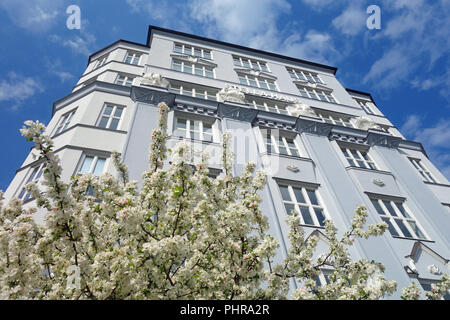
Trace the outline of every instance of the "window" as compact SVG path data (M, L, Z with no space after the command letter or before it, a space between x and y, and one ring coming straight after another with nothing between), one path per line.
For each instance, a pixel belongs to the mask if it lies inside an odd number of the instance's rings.
M213 126L211 122L210 123L200 120L195 120L181 117L177 117L176 121L175 130L175 135L181 137L189 139L194 139L211 142L213 141Z
M270 72L269 70L266 62L248 58L236 56L233 55L233 61L235 66L249 68L257 71Z
M124 109L124 107L107 104L104 108L99 120L98 127L102 128L106 128L115 130L118 128Z
M98 59L96 64L95 65L94 69L96 69L106 64L108 58L108 54L107 54L103 56Z
M173 51L177 53L182 54L198 57L211 60L212 59L211 50L182 44L178 43L175 43Z
M128 51L125 58L125 63L136 65L138 65L140 60L140 58L142 54L140 53L129 51Z
M289 113L286 109L286 104L270 102L269 101L257 100L251 100L251 103L255 109L272 112L284 114L289 114Z
M197 64L192 63L183 61L177 59L173 59L172 64L172 69L178 71L184 72L186 73L193 74L210 78L214 78L214 68L209 66Z
M116 79L116 82L114 83L125 86L130 87L132 86L132 83L134 79L134 77L127 75L119 74Z
M339 115L324 113L315 111L319 118L320 118L326 122L332 124L339 125L352 128L354 127L352 123L350 121L350 117L347 117Z
M362 108L367 114L375 114L374 107L373 109L373 104L369 101L355 99Z
M215 89L202 87L198 86L194 86L187 84L175 83L171 83L170 89L169 90L174 93L184 95L210 100L216 101L216 95L218 91L218 90Z
M21 190L18 196L19 199L25 202L32 199L32 195L31 192L28 192L25 187L29 183L33 182L38 183L38 182L41 177L46 166L46 163L42 163L32 168L31 172L26 181L23 185Z
M278 91L277 87L274 80L269 79L255 76L246 75L242 73L238 73L238 77L241 84L249 86L272 90L274 91Z
M55 135L66 130L69 126L74 114L76 110L73 110L63 115L60 120L57 126L55 133Z
M317 100L334 103L338 103L337 102L334 98L330 92L318 89L315 89L307 87L301 86L297 86L298 90L299 90L300 96Z
M428 182L437 183L436 179L435 179L422 163L419 159L417 159L409 158L410 161L423 178L424 180Z
M377 212L380 216L382 220L388 224L388 229L392 236L407 238L422 239L427 239L422 230L406 208L401 200L389 200L371 197L370 199Z
M299 149L295 141L295 137L289 137L281 135L280 134L279 130L265 129L260 129L263 136L264 142L265 140L266 151L270 153L275 153L300 157Z
M287 214L291 214L293 209L294 210L300 213L301 224L305 225L320 226L324 226L325 217L324 210L320 204L318 197L315 189L289 185L279 185L280 190L284 206Z
M375 164L366 151L364 151L356 149L350 149L345 147L341 147L341 149L350 166L354 166L362 168L373 169L371 170L376 170L377 168Z
M287 68L287 70L292 79L297 80L302 80L307 81L313 83L319 83L324 84L324 83L320 78L317 73L313 73L306 71L302 70L298 70L290 68Z
M83 174L91 174L98 175L102 174L105 166L106 160L106 158L90 155L85 155L79 170L78 169L78 173Z

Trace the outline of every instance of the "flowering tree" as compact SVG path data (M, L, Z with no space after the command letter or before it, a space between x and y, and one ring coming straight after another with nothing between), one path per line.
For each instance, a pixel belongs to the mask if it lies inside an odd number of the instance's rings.
M325 234L329 243L329 252L316 258L314 253L319 238L313 235L305 238L298 214L294 212L288 217L290 249L282 264L273 262L279 244L268 232L268 222L259 208L261 200L259 193L265 186L266 178L263 172L255 172L255 165L250 162L240 176L232 176L232 155L229 151L229 136L224 135L222 161L225 174L216 178L209 178L206 155L194 168L191 164L189 146L181 143L173 150L166 150L166 124L168 107L161 103L159 126L153 133L149 156L149 170L144 173L141 187L129 180L126 166L122 164L118 153L111 154L118 173L116 177L109 174L75 176L69 184L63 182L60 177L62 171L58 158L52 151L52 141L43 133L45 126L38 122L27 121L21 132L46 161L41 191L33 182L25 186L36 200L37 206L48 211L44 225L37 225L33 218L34 209L24 209L20 200L12 199L6 206L0 201L0 298L5 299L286 299L377 299L393 293L397 287L395 281L387 281L383 275L383 264L365 260L352 261L347 249L357 237L366 238L382 234L387 226L384 222L364 228L368 211L363 207L357 208L350 230L338 239L336 228L330 220L325 221ZM317 286L315 278L325 264L333 269L327 285ZM430 298L439 298L449 286L448 276L434 291ZM289 293L289 280L293 277L303 284L302 288ZM404 298L416 298L417 288L409 287L404 293ZM172 153L170 165L164 166L168 153Z

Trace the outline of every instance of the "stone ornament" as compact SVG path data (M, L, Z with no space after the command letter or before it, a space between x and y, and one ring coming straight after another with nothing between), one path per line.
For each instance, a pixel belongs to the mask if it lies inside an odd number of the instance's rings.
M287 168L289 170L295 173L295 172L299 172L300 170L297 166L293 165L288 165Z
M433 264L434 265L429 265L427 268L427 270L431 273L435 275L441 275L442 273L440 269L435 265Z
M143 85L147 85L165 88L169 88L169 82L163 77L159 74L158 73L154 73L148 72L150 73L145 73L140 79L140 84Z
M245 94L241 92L241 90L240 89L227 84L225 87L216 94L217 100L219 102L226 102L224 101L234 102L242 104L246 104L245 98Z
M375 178L375 179L372 180L372 182L376 185L381 187L385 186L385 184L383 180Z
M379 130L381 129L379 125L378 125L371 119L365 116L361 116L357 118L356 117L355 124L354 122L356 128L363 130L375 129Z
M300 103L291 104L286 108L291 115L296 117L303 116L313 117L317 117L311 107L305 104L300 102Z

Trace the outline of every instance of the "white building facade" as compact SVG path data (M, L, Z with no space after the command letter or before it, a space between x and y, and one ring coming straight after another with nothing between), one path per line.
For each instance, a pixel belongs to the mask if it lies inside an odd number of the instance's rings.
M54 139L55 151L62 161L62 178L67 181L77 173L115 173L110 156L113 150L121 152L123 161L129 168L131 179L138 180L147 168L147 155L153 129L157 127L159 102L164 101L170 107L168 129L170 147L182 140L190 141L196 150L210 153L210 170L212 175L221 175L221 137L224 132L232 133L235 158L234 170L237 175L245 162L253 161L268 173L268 183L263 192L262 211L269 219L271 232L281 242L280 259L286 254L288 247L286 217L292 209L300 212L306 233L323 233L323 219L331 218L340 231L348 230L357 205L365 205L369 212L368 223L387 222L390 229L381 237L357 241L350 251L353 258L375 260L384 263L386 279L397 280L399 289L414 281L426 290L449 270L450 244L450 182L429 160L421 144L404 138L397 128L385 117L368 93L344 88L335 76L337 68L156 27L150 25L146 44L120 40L91 55L86 69L71 93L53 104L53 113L46 132ZM19 198L28 206L34 206L34 200L23 188L29 181L39 181L43 168L43 162L36 150L32 150L5 192L6 199ZM318 250L326 248L326 239L322 236ZM328 270L324 269L319 281L325 282ZM402 292L398 291L391 298L399 298ZM42 219L46 212L40 212L37 219ZM292 287L300 285L293 280Z

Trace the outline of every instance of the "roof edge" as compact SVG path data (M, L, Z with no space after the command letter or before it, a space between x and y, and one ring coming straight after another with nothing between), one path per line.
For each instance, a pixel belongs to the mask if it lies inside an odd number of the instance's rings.
M152 25L149 25L148 30L146 46L150 48L150 43L151 35L153 30L163 32L169 33L180 36L192 38L198 40L210 42L220 45L231 47L237 49L248 51L255 53L267 55L274 57L299 63L307 64L312 66L321 68L329 70L335 75L338 69L335 67L318 63L300 59L287 56L258 49L243 46L209 38L204 37L186 33L174 30L164 28Z
M100 49L88 56L88 63L90 62L92 57L100 52L110 48L117 44L122 42L125 43L133 45L136 45L148 48L149 47L145 44L135 42L127 40L120 39L116 41L103 48Z

